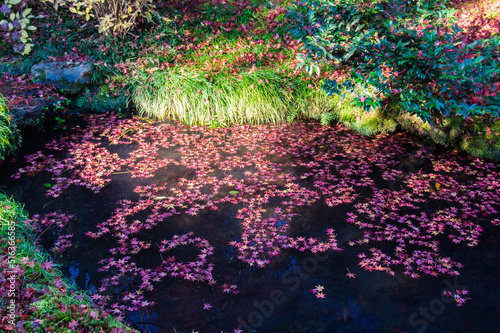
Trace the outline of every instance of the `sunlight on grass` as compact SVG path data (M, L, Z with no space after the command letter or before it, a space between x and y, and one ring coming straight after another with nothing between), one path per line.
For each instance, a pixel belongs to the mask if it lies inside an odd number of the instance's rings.
M381 109L367 113L352 104L352 97L341 102L339 96L329 96L321 88L321 81L314 87L300 80L286 80L288 85L284 86L284 79L275 72L267 70L250 73L242 73L236 77L224 74L220 74L211 81L194 71L172 70L170 71L156 71L149 79L139 76L134 93L134 101L142 115L160 120L173 119L192 125L230 126L232 124L250 124L279 123L299 118L303 118L319 120L324 124L339 122L365 135L371 135L395 131L397 123L385 116Z
M173 71L155 72L147 85L137 85L134 94L134 100L142 115L162 120L167 119L179 120L188 124L209 125L216 121L227 125L249 123L278 123L297 116L315 116L334 107L333 100L322 91L313 91L305 86L300 89L284 89L282 78L273 71L261 71L250 73L242 73L237 77L221 74L211 81L195 72L172 70Z
M15 125L11 123L10 117L10 113L6 103L6 99L0 94L0 160L4 159L6 155L17 149L20 142L20 137L17 132Z

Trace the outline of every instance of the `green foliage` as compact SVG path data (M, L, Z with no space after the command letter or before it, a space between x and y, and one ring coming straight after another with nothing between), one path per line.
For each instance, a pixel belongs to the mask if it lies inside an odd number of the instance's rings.
M11 123L9 110L6 104L5 98L0 94L0 160L2 160L10 153L16 150L20 144L21 138L18 133L15 125Z
M33 31L37 28L30 24L31 19L35 16L31 15L32 8L26 7L26 0L4 0L0 10L0 35L6 41L13 46L14 52L25 55L31 52L33 45L31 37L29 35L29 31Z
M216 120L225 124L279 122L284 121L288 107L286 95L281 88L279 78L271 72L259 72L242 74L240 79L220 74L213 82L206 79L201 73L173 70L166 72L155 71L150 79L138 78L137 86L134 93L134 101L142 114L159 119L176 119L189 124L211 125ZM142 85L145 81L148 85Z
M59 6L68 7L69 11L83 17L88 21L94 17L98 22L99 33L103 35L112 35L124 38L129 31L133 28L139 19L145 19L151 22L153 7L152 0L62 0L55 0L54 5L57 10Z
M500 111L500 97L496 95L494 85L500 73L500 42L498 37L487 40L481 40L469 45L463 43L461 31L454 22L453 11L445 8L441 3L430 0L411 3L397 0L388 2L376 0L370 3L359 3L353 0L338 2L313 0L294 7L289 15L293 22L290 30L293 36L304 43L305 54L299 56L300 66L304 66L311 73L318 70L322 62L336 62L351 65L350 78L342 83L332 80L327 81L324 87L328 93L344 96L347 91L356 94L354 102L368 111L389 103L397 103L405 111L431 123L451 115L466 117L481 114L489 114L498 118Z

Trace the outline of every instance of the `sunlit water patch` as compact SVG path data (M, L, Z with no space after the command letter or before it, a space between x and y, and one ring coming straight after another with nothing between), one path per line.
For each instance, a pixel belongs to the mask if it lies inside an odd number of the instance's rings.
M404 332L440 332L481 331L500 326L497 281L499 266L498 225L500 221L499 166L438 148L401 133L367 138L341 127L322 127L316 123L248 126L212 129L107 116L87 116L85 125L47 143L43 149L2 167L5 190L18 196L32 216L30 222L39 230L41 242L79 287L89 290L96 303L143 332Z

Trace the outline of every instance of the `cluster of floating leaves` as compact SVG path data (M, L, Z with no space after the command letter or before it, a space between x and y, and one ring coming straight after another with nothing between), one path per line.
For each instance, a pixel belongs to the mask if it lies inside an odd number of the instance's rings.
M109 184L114 173L129 173L130 177L152 181L147 185L136 186L134 191L141 197L138 201L120 200L110 217L86 233L88 237L114 239L116 246L110 249L109 257L100 261L100 271L115 273L109 278L105 278L94 299L118 315L151 305L145 296L165 276L206 283L219 287L223 292L238 293L237 286L219 283L212 275L214 266L210 259L215 249L208 241L191 232L163 239L156 247L163 261L157 268L140 268L132 258L152 246L150 240L141 240L149 230L179 214L197 215L230 204L237 205L241 237L227 241L238 253L238 259L251 266L264 267L288 249L314 252L341 251L335 232L336 226L345 222L358 226L362 235L357 239L344 245L358 247L359 266L366 269L418 278L423 275L458 275L461 264L442 254L440 246L444 240L452 246L466 245L471 247L477 245L483 229L499 224L500 188L497 165L453 152L437 155L434 147L419 143L405 134L364 137L341 126L326 127L313 123L247 126L224 128L189 127L179 123L156 123L138 118L124 119L110 114L103 116L86 116L88 126L46 145L46 149L27 157L27 166L19 170L14 178L44 172L50 173L55 184L47 190L47 195L57 197L71 186L82 186L97 193ZM347 211L346 222L332 217L331 226L315 238L292 237L290 227L299 209L313 204L322 204ZM181 166L191 171L188 176L164 183L154 183L155 175L173 166ZM167 255L173 248L192 246L199 252L196 261L184 262ZM115 299L110 296L109 290L124 282L132 287ZM130 148L130 153L124 157L112 152L114 146ZM41 224L52 223L53 215L37 217ZM66 247L68 237L57 241ZM324 296L323 290L316 290L316 295ZM348 278L355 278L355 274L349 271Z

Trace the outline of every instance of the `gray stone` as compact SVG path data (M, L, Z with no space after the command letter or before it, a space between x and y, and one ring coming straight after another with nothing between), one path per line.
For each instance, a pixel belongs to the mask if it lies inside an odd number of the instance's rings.
M17 105L11 108L10 112L13 121L19 129L25 129L31 127L41 127L45 121L44 116L46 110L44 109L50 107L50 102L42 98L35 98L31 104L27 105Z
M93 69L92 63L86 62L78 62L62 61L60 62L42 62L33 66L31 70L32 77L32 81L38 83L53 83L58 89L63 91L63 93L72 94L77 94L81 92L90 85Z

